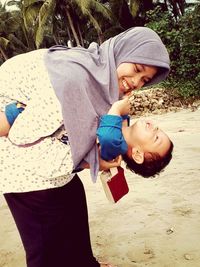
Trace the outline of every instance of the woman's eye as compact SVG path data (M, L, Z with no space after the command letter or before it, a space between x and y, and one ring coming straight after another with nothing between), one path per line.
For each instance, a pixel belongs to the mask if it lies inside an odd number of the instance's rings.
M138 73L139 71L137 67L135 67L135 72Z
M145 84L149 82L151 80L144 78L143 81Z
M144 70L142 66L143 65L135 65L135 67L137 70L137 72L143 72Z

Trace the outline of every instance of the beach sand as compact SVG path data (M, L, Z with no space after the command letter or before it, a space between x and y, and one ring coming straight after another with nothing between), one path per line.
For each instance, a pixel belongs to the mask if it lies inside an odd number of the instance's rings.
M108 261L120 267L200 267L200 109L193 112L189 110L182 110L176 113L168 113L161 115L154 115L150 117L157 122L161 128L167 132L173 141L175 146L172 161L165 171L155 178L151 179L146 179L136 175L126 169L125 173L129 186L129 193L116 204L110 204L106 198L100 180L95 185L91 182L88 171L83 171L80 175L85 187L87 197L89 214L91 237L94 254L100 261ZM15 225L9 210L3 197L1 195L0 200L0 267L25 267L24 251Z

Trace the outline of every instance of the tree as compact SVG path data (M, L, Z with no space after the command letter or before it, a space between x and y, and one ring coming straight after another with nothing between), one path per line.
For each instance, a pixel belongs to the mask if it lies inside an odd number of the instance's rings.
M4 37L5 35L5 26L4 19L6 15L6 12L5 5L2 5L0 2L0 64L8 58L8 56L6 54L6 50L9 40Z
M166 0L164 1L166 6L168 10L171 10L174 16L174 17L176 20L183 15L184 15L184 13L186 5L186 1L184 0Z
M27 45L26 40L23 29L23 26L21 14L19 10L7 11L6 9L6 5L0 7L0 45L1 61L5 61L6 59L15 55L29 50L29 48Z
M73 35L73 39L75 40L77 46L81 44L84 45L84 40L83 32L84 34L93 27L96 30L100 44L102 41L102 30L99 21L102 18L104 18L104 22L110 19L112 15L109 9L103 4L96 0L69 0L71 1L61 0L56 6L56 14L59 14L64 20L67 16L68 21L65 21L69 28Z
M98 13L106 19L110 19L111 14L108 8L96 0L80 0L82 1L74 0L62 0L58 1L54 0L22 0L18 1L9 1L13 3L17 2L22 14L24 24L28 40L34 40L34 45L31 49L42 47L45 36L49 36L52 35L52 39L59 43L59 36L54 30L59 28L62 32L65 31L69 39L73 38L77 45L84 44L82 33L83 33L82 28L86 29L85 26L94 27L99 37L100 43L101 41L102 31L97 18L93 14L97 15ZM87 17L86 25L82 24L81 21L86 19Z
M177 20L174 18L174 14L169 10L162 12L161 7L157 5L157 8L149 12L149 22L146 26L150 27L157 32L163 41L167 48L169 52L171 61L171 70L167 80L165 84L166 87L177 89L180 94L186 96L186 97L191 96L200 95L199 85L200 81L199 68L200 70L200 26L199 22L200 16L200 1L191 9L185 10L185 14Z

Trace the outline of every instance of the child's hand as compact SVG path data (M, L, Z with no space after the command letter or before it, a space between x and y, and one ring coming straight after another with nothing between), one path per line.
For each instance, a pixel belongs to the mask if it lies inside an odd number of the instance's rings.
M110 115L120 115L118 116L128 115L130 113L131 105L129 98L130 97L125 97L124 99L117 101L113 104L108 113Z

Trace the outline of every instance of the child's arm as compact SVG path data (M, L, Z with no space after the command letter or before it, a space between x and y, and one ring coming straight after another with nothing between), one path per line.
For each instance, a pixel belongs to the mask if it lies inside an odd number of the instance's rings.
M130 113L130 109L131 107L130 102L128 97L127 97L122 100L117 101L113 104L108 113L109 116L109 114L111 115L115 115L122 116L123 120L122 124L122 128L124 126L129 126L129 118L128 114Z
M128 114L130 110L130 104L128 98L122 100L115 102L110 109L107 115L102 116L100 120L100 124L97 130L97 135L100 146L99 147L99 170L106 170L111 168L120 166L122 158L120 154L124 151L122 151L121 146L126 151L127 147L124 139L123 138L121 128L122 130L122 124L125 120L127 125L127 120L122 117ZM80 167L82 169L89 169L90 167L87 162L83 161ZM118 146L121 148L119 152Z
M97 135L100 145L100 150L101 156L103 160L109 161L114 159L121 154L122 154L126 153L127 149L127 145L122 134L122 126L124 119L127 121L127 117L125 118L123 117L128 114L130 109L130 104L128 98L121 100L114 103L110 109L107 115L103 115L100 120L100 124L98 129L97 130Z

